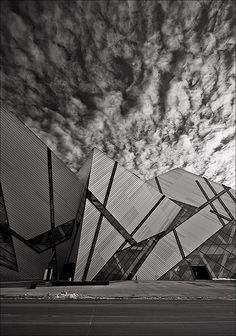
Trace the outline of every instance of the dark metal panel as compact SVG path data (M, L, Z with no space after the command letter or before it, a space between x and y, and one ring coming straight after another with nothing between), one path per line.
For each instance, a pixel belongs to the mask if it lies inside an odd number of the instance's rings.
M1 115L1 180L4 191L4 196L8 214L8 218L11 228L27 239L50 229L50 216L49 197L48 180L47 157L47 148L26 126L10 113L2 110Z
M80 182L75 173L72 172L53 152L51 152L52 170L53 190L54 206L55 222L55 226L59 226L64 223L76 217L76 212L77 212L80 199L83 188L83 184Z

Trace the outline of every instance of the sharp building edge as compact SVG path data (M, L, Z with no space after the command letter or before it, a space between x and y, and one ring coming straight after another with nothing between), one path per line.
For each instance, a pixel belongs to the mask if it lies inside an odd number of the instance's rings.
M146 182L122 167L96 148L92 152L78 174L73 173L40 139L9 111L2 107L1 112L0 208L0 281L56 279L80 281L139 280L184 280L226 278L235 278L236 253L235 246L236 225L235 220L235 191L228 187L208 180L180 169L175 169Z

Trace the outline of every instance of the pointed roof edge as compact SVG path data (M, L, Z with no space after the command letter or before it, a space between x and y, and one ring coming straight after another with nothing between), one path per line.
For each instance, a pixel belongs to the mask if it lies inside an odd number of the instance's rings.
M154 180L156 176L158 178L168 174L173 171L178 171L178 170L188 174L190 174L199 178L200 176L200 178L204 178L204 177L208 180L213 183L215 183L219 185L223 185L227 187L228 187L235 192L236 192L236 190L231 187L224 184L225 183L215 182L215 181L204 176L199 175L195 173L189 172L191 171L186 170L181 167L178 167L174 168L158 175L157 175L153 178L146 180L146 182L148 182Z

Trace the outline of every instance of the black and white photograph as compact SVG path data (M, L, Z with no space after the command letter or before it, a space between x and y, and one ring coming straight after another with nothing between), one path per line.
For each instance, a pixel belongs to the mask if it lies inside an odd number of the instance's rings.
M236 332L235 308L236 280L235 103L235 41L236 3L230 0L3 0L0 4L0 268L0 331L3 336L234 336Z

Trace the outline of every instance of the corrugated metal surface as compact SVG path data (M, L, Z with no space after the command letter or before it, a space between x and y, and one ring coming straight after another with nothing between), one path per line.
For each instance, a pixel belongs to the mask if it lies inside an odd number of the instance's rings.
M98 222L100 214L98 210L87 200L86 201L83 223L82 226L81 235L78 253L75 270L74 281L78 281L82 280L82 278L86 264L89 253L92 243L95 232Z
M52 167L53 185L54 203L55 221L55 225L58 226L74 218L78 209L78 203L83 187L76 175L66 167L64 163L60 160L52 153Z
M193 216L179 226L176 230L179 237L180 242L183 248L185 255L187 255L209 238L222 227L219 221L209 211L209 206Z
M176 240L174 236L173 232L170 232L157 243L153 250L136 273L138 280L156 280L159 278L182 259L179 250Z
M145 239L156 234L165 230L166 230L177 215L180 210L180 207L176 205L172 202L169 199L165 198L149 217L137 232L134 236L134 238L138 241L144 240Z
M1 180L8 217L11 228L27 239L31 238L50 229L50 218L49 197L48 180L47 157L47 150L45 145L22 123L14 116L3 110L1 112Z
M1 281L8 280L6 281L17 280L24 280L43 279L44 271L48 266L48 263L51 256L51 250L46 251L40 254L37 253L17 239L18 238L13 237L13 241L17 258L18 267L20 272L13 271L6 268L0 268L1 274Z
M146 215L160 199L162 196L159 192L146 183L145 183L136 176L126 170L122 167L118 166L112 186L109 199L108 198L107 208L110 212L129 233L131 233ZM159 217L159 221L155 221L152 215L149 220L150 224L150 234L156 234L163 227L174 217L174 212L180 208L170 201L166 201L162 207L162 210L158 210L159 206L155 211ZM137 239L143 239L149 236L142 231L139 238L139 230L136 235ZM164 207L168 207L171 212L168 219L167 211L164 211Z
M177 168L159 176L158 177L164 196L165 195L170 198L173 198L179 201L193 205L198 207L199 206L206 202L206 198L201 191L196 182L196 180L200 183L207 194L211 199L214 195L214 194L204 179L204 178L183 170L182 169ZM235 216L235 207L234 202L226 192L225 194L220 197L229 209ZM213 203L219 212L224 215L228 214L217 199ZM209 181L218 194L224 189L222 185L214 182ZM157 188L155 179L148 181L149 183ZM235 191L232 189L230 191L235 197Z
M89 185L89 189L98 199L101 203L103 203L109 182L114 164L114 161L109 158L103 153L96 149L94 149L93 152L93 158L90 176Z
M88 273L87 280L92 280L96 274L97 274L110 258L116 251L124 241L124 239L113 227L104 217L103 219L97 241Z

